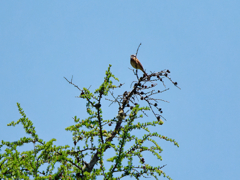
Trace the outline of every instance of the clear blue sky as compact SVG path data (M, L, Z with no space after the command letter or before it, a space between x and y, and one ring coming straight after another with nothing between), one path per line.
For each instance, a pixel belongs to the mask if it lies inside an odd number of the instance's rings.
M33 122L40 137L46 140L57 138L57 145L72 144L70 133L63 129L73 123L72 117L76 115L86 119L85 104L83 100L75 98L79 93L77 89L68 84L62 77L70 78L73 74L73 82L82 87L88 87L92 84L91 91L99 86L103 79L108 64L112 64L112 71L124 85L121 91L130 90L130 84L135 78L130 70L129 56L136 52L138 44L142 43L138 56L147 72L167 69L171 70L171 77L178 82L182 90L177 89L169 83L170 91L161 94L160 98L170 101L170 104L160 103L167 120L162 127L157 129L158 133L175 139L180 144L180 149L168 142L158 141L164 150L162 154L163 162L155 165L168 164L163 170L175 180L239 179L240 155L240 114L240 87L239 83L240 79L240 0L213 0L191 1L161 0L143 1L139 0L125 1L60 1L43 1L0 1L0 8L0 118L0 139L14 141L25 135L22 126L12 127L6 127L7 123L18 120L20 116L15 102L19 102L27 115ZM110 118L117 114L117 110L108 111L106 102L105 115Z

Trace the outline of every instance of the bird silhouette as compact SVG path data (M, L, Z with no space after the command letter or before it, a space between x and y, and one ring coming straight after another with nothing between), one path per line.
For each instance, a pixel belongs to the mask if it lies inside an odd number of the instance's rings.
M147 74L143 68L142 64L141 63L137 58L136 55L131 55L130 58L130 62L133 68L138 69L140 69L146 76Z

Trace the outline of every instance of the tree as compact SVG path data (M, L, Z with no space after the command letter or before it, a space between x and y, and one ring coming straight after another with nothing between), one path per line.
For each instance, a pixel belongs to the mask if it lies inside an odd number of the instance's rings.
M0 148L5 147L4 153L0 154L0 178L15 179L30 179L30 177L37 179L95 179L99 176L105 179L120 179L129 176L138 179L141 177L154 176L157 180L160 175L166 177L170 180L171 178L165 174L162 169L165 165L155 167L146 163L142 152L147 152L152 153L161 162L162 158L160 155L162 149L154 139L154 137L163 140L172 142L179 147L178 143L174 140L154 132L150 132L148 126L162 126L165 118L161 115L162 109L158 107L157 102L162 99L153 98L158 94L163 93L169 89L159 90L155 90L157 84L152 82L161 82L165 87L164 80L168 79L177 87L177 83L172 81L169 77L170 70L164 70L156 73L146 74L139 79L137 72L133 71L137 78L137 80L130 91L126 91L121 95L115 97L113 91L117 88L121 88L123 84L114 85L112 79L119 81L110 70L111 65L109 65L106 75L102 84L93 93L87 88L82 89L66 78L66 80L80 91L79 98L86 100L87 113L90 115L85 119L80 120L77 116L73 117L75 124L65 129L72 132L73 142L73 148L68 145L64 146L58 146L54 145L55 138L46 142L38 136L31 120L29 120L18 102L18 109L22 117L16 122L9 123L8 126L14 126L21 123L27 134L32 137L22 137L17 141L11 142L1 141ZM113 99L106 99L113 103L117 103L119 107L117 116L110 119L104 119L102 115L102 111L101 107L104 96L108 97L110 93ZM137 119L147 115L148 110L152 112L156 119L149 122L143 121L135 123ZM33 149L28 151L19 152L18 147L27 143L33 143ZM104 156L109 149L114 150L116 154L105 161ZM143 130L145 133L140 139L133 134L133 130ZM139 102L145 101L148 105L146 106L140 106ZM147 141L152 143L152 146L143 146ZM90 155L91 159L88 163L86 157ZM105 126L109 126L109 130L106 130ZM61 164L57 167L56 162ZM42 170L43 164L46 168ZM138 164L135 158L139 159Z

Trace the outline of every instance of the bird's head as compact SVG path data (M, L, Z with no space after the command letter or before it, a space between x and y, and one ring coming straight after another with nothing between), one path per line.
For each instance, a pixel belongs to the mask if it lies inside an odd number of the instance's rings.
M129 57L131 58L136 58L136 54L135 56L134 54Z

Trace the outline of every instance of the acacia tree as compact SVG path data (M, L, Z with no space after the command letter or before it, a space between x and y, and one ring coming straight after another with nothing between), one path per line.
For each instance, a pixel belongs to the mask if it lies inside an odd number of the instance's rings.
M157 180L160 175L170 179L163 170L164 165L154 166L145 162L143 152L149 152L157 158L161 162L162 158L160 155L162 149L154 138L171 142L178 147L178 143L173 139L167 137L156 132L151 132L147 127L163 125L165 118L161 115L162 109L158 107L158 101L162 101L154 97L168 90L165 86L164 79L170 80L177 88L177 83L172 81L169 76L170 70L165 70L149 74L139 78L137 72L133 71L137 78L137 80L130 91L126 91L121 95L115 97L113 93L116 88L122 88L123 84L114 85L112 79L119 81L110 70L111 65L109 65L103 83L93 93L87 88L80 88L72 82L72 80L65 79L80 91L79 98L86 100L86 108L89 116L83 120L75 116L74 119L75 124L65 129L72 132L73 146L58 146L54 145L55 138L47 142L38 136L31 120L29 120L18 102L18 109L22 117L16 122L12 122L7 126L14 126L21 123L26 132L31 137L25 137L13 142L1 141L0 148L5 147L4 152L0 154L0 178L13 179L30 179L30 177L37 179L95 179L99 176L103 179L121 179L125 177L134 177L136 178L154 176ZM119 109L117 116L110 119L104 119L101 106L104 99L117 104ZM18 147L27 143L33 143L33 149L28 151L19 152ZM136 122L138 118L147 117L148 112L153 113L155 120ZM134 130L141 130L145 132L141 138L134 136ZM105 160L106 154L110 149L116 152L113 156ZM164 86L164 90L155 90L157 86L158 81ZM147 106L141 106L139 102L147 102ZM145 146L144 142L151 142L152 146ZM108 96L112 99L104 98ZM135 158L139 159L138 163Z

